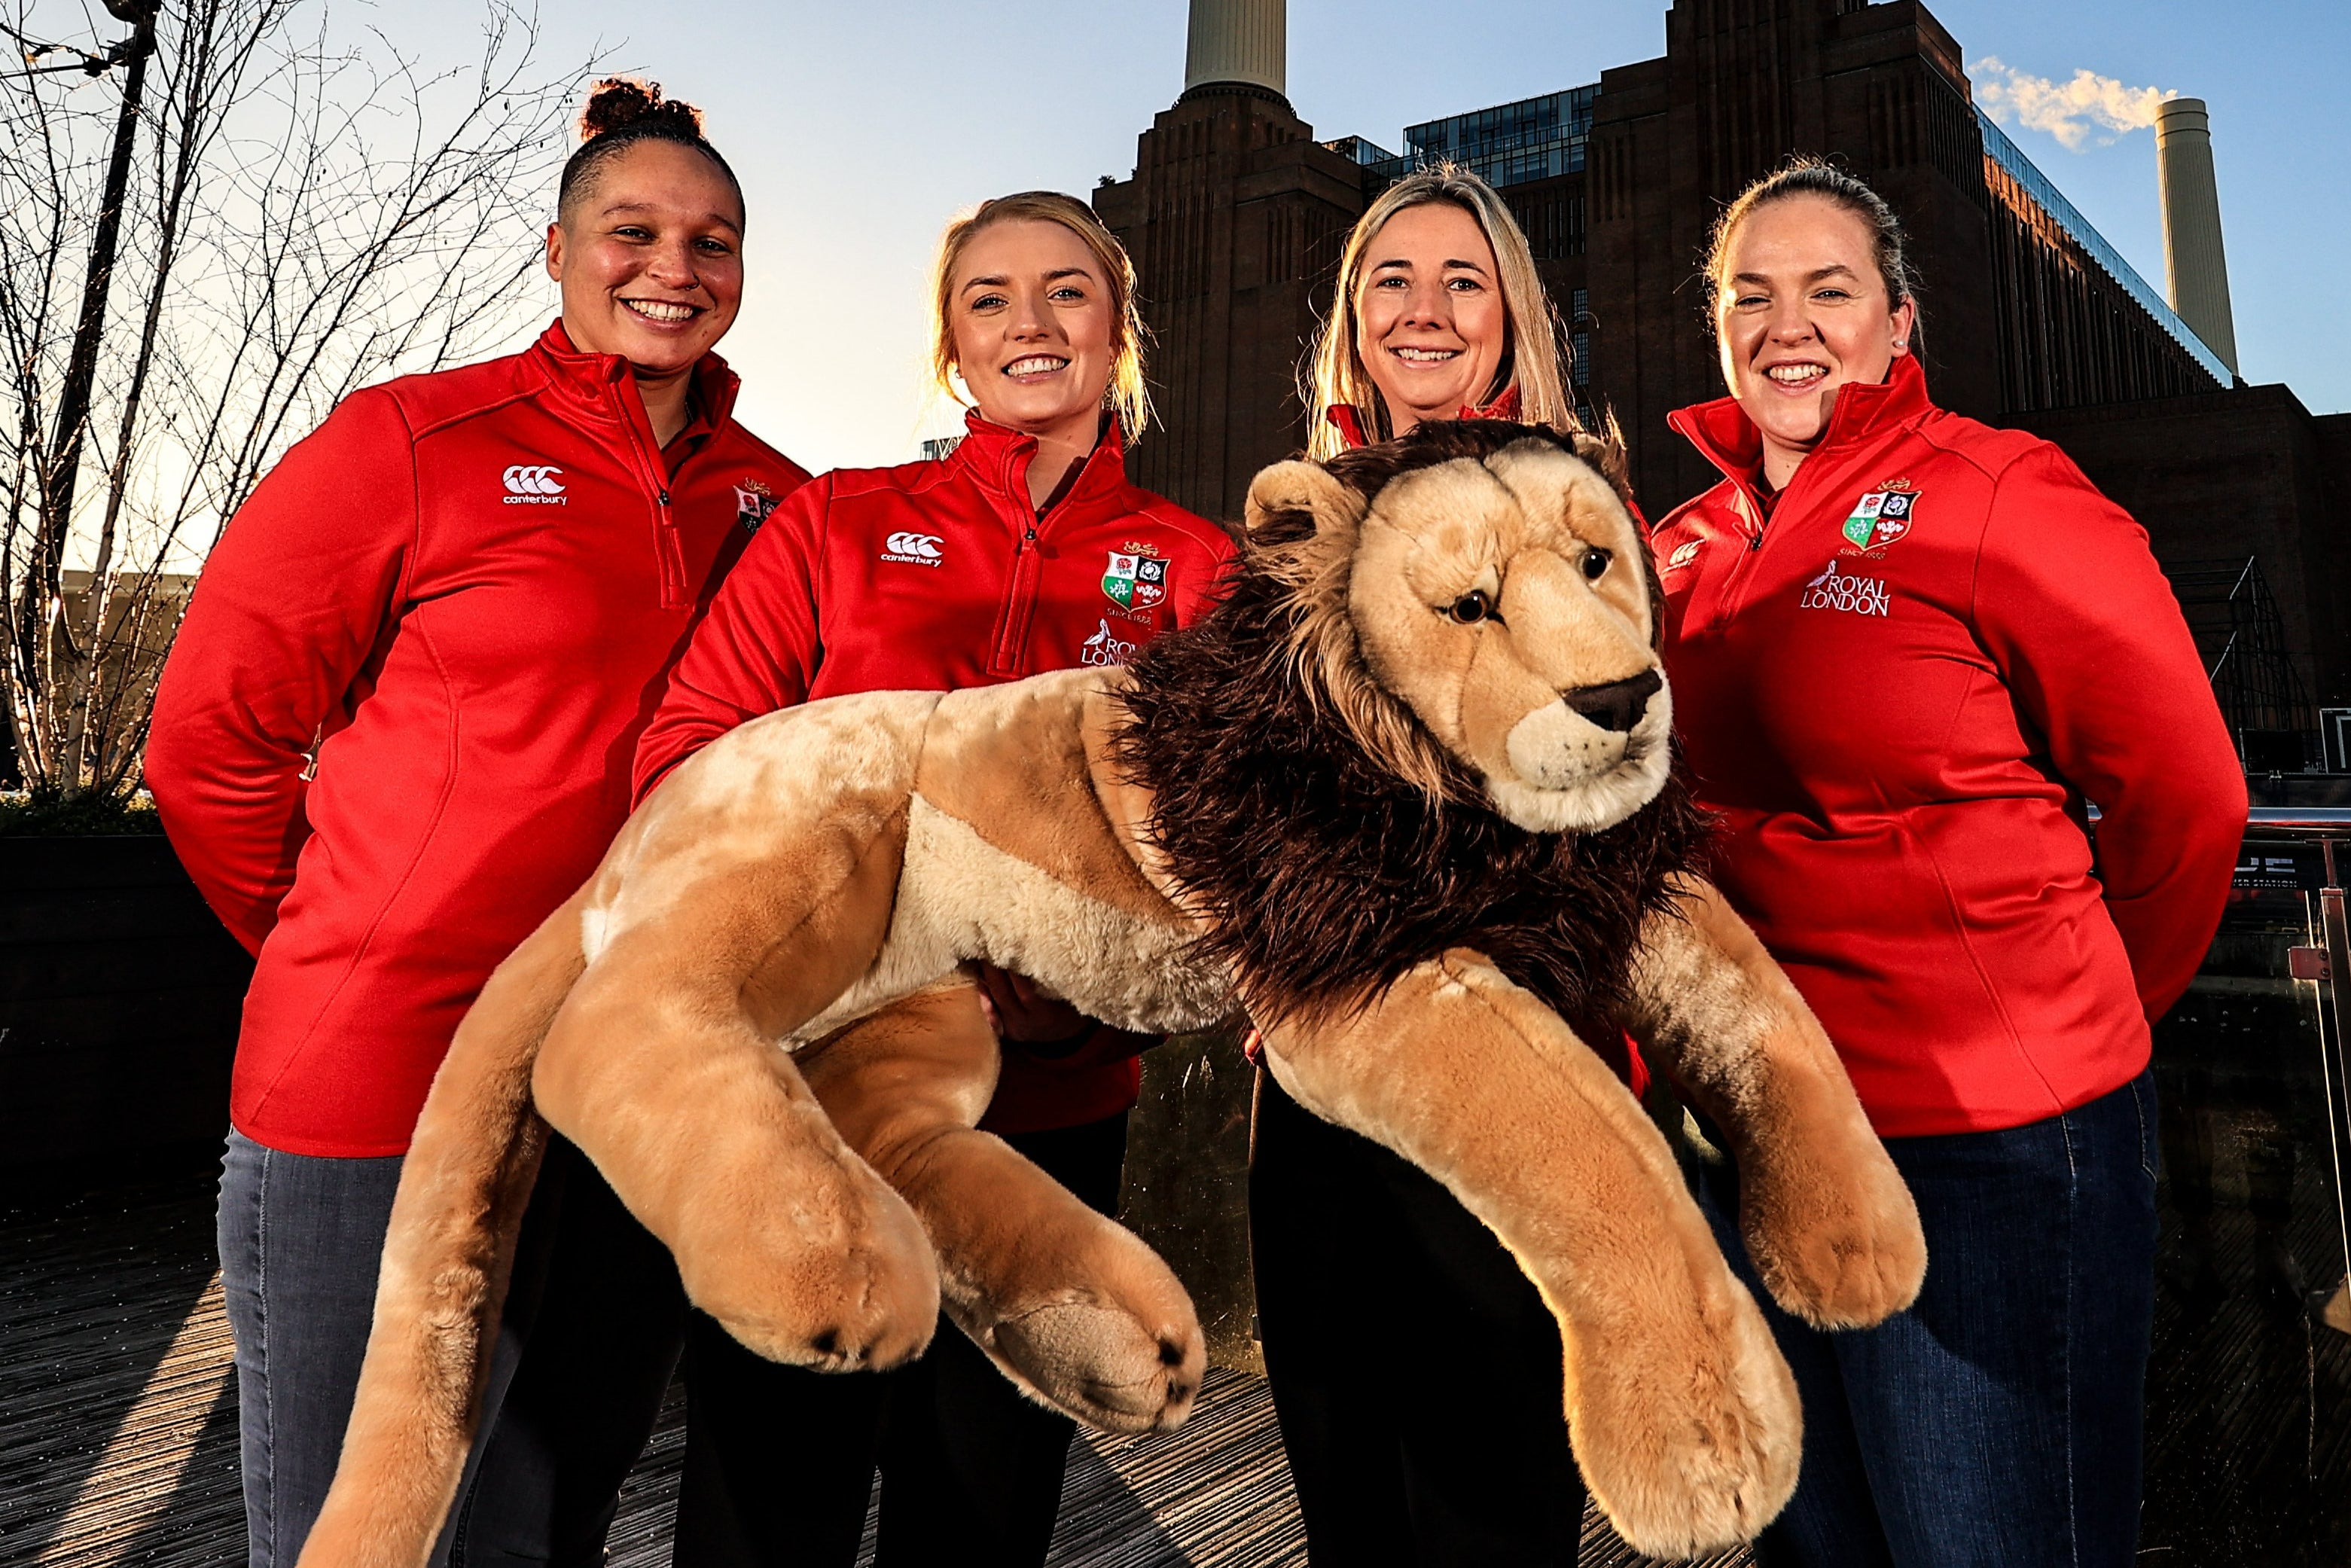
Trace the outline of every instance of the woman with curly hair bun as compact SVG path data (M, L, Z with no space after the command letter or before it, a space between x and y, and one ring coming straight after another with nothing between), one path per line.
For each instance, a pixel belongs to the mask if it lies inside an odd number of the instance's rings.
M1554 1317L1503 1245L1435 1179L1374 1143L1304 1111L1260 1070L1253 1124L1249 1203L1259 1324L1269 1378L1316 1568L1367 1564L1500 1564L1570 1568L1578 1561L1584 1496L1561 1406L1562 1349ZM1524 237L1499 197L1477 176L1447 166L1408 174L1371 204L1343 248L1333 309L1311 360L1309 455L1320 457L1402 434L1428 421L1495 416L1575 429L1554 315ZM1432 1343L1442 1348L1399 1355L1396 1347Z
M400 1168L428 1086L458 1022L490 970L585 878L628 813L630 758L661 678L755 524L808 476L732 419L737 381L712 350L736 319L743 287L741 191L689 108L630 81L596 89L546 237L546 269L560 287L561 316L524 352L356 392L264 478L213 550L162 678L145 769L173 844L219 916L259 958L242 1018L218 1219L224 1283L235 1345L250 1563L291 1565L314 1523L335 1467L370 1328L380 1256ZM549 1191L565 1186L561 1156L550 1160Z
M1725 477L1660 524L1652 540L1667 596L1664 649L1699 799L1722 818L1715 880L1817 1012L1918 1207L1929 1262L1916 1305L1876 1328L1831 1335L1796 1322L1755 1291L1802 1390L1805 1447L1798 1493L1758 1547L1766 1564L2118 1568L2137 1559L2143 1385L2153 1313L2157 1125L2148 1028L2184 991L2215 931L2247 816L2244 779L2181 613L2142 531L2050 443L1937 409L1919 362L1918 308L1896 214L1869 186L1826 163L1802 161L1758 182L1724 212L1706 273L1729 396L1671 418ZM1737 1172L1710 1160L1700 1181L1727 1256L1755 1284L1736 1226Z

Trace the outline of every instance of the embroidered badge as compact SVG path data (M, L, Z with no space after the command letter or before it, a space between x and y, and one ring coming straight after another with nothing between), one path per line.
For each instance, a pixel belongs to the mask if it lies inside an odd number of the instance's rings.
M1125 550L1110 550L1102 585L1106 595L1126 612L1146 612L1164 602L1169 591L1168 560L1131 542Z
M1840 529L1846 542L1840 554L1875 556L1907 536L1913 524L1916 507L1923 494L1907 479L1898 478L1883 482L1880 486L1863 496Z
M1663 569L1669 571L1687 567L1694 561L1699 550L1701 541L1693 539L1679 546L1670 554Z
M747 530L755 532L780 503L763 481L756 476L749 476L734 486L738 520Z
M1870 579L1839 572L1836 559L1832 559L1823 572L1807 583L1800 601L1800 608L1835 610L1861 615L1884 617L1890 614L1890 595L1885 579Z

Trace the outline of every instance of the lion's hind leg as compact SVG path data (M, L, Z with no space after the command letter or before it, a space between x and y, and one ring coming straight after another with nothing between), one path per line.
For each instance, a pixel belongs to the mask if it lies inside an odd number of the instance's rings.
M1458 950L1413 970L1359 1013L1284 1021L1267 1030L1268 1061L1285 1091L1311 1111L1381 1143L1438 1178L1509 1247L1560 1320L1565 1364L1565 1407L1576 1458L1595 1498L1630 1544L1654 1556L1689 1557L1752 1538L1782 1508L1796 1482L1802 1420L1793 1383L1752 1300L1729 1271L1661 1137L1624 1087L1557 1016L1476 954Z
M807 1079L844 1137L912 1203L937 1250L946 1312L1022 1389L1100 1429L1127 1432L1172 1427L1186 1414L1204 1371L1205 1345L1190 1300L1165 1264L1131 1232L1093 1210L1001 1139L974 1129L997 1082L998 1048L970 981L933 988L840 1031L803 1054Z

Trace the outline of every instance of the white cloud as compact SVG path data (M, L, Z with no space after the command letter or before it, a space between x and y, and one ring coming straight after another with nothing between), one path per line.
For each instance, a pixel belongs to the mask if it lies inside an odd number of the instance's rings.
M1995 57L1986 57L1969 67L1977 101L1997 122L2045 131L2069 150L2079 152L2087 141L2109 145L2127 131L2153 127L2159 104L2179 95L2176 89L2130 86L2080 68L2070 80L2063 83L2014 69Z

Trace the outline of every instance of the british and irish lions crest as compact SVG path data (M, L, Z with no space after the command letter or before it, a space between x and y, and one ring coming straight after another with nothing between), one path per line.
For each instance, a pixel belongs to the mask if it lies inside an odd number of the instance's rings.
M755 532L780 503L767 484L758 476L748 476L735 485L734 493L737 507L737 521L748 531Z
M1168 561L1145 547L1130 541L1123 549L1110 551L1102 584L1104 591L1123 611L1134 615L1143 615L1165 601L1169 590Z
M1874 555L1905 538L1911 529L1916 505L1923 497L1910 481L1897 477L1862 496L1842 527L1843 537L1848 541L1839 553Z

